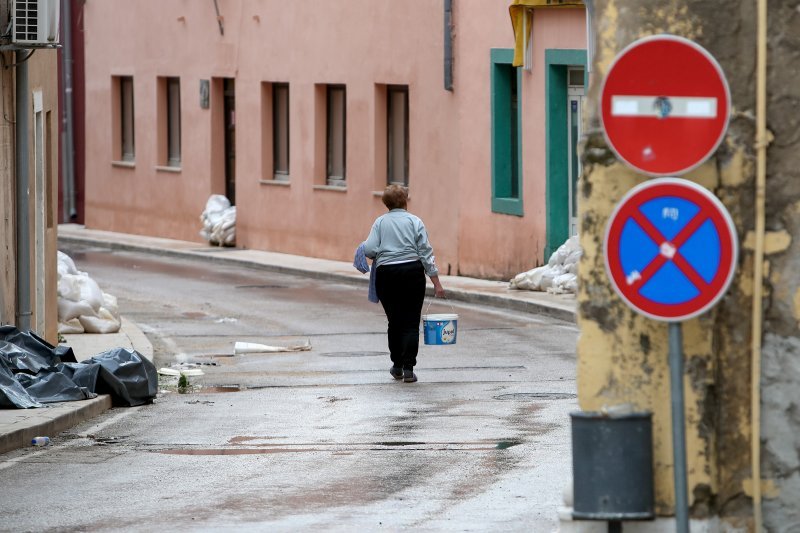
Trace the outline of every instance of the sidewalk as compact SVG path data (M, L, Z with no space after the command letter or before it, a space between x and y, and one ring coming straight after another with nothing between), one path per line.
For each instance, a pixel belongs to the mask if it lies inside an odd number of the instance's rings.
M86 229L81 225L67 224L58 226L58 245L76 244L217 262L226 262L276 272L361 285L366 289L369 277L358 272L351 263L261 251L214 247L198 243ZM37 409L0 409L0 454L29 445L34 436L51 436L100 414L111 407L111 398L105 394L91 400L60 403ZM544 315L574 323L576 302L574 295L555 295L538 292L511 290L508 283L456 276L440 276L449 298L458 301ZM115 347L133 348L152 361L153 348L141 330L123 317L122 329L117 334L87 334L65 335L66 343L72 347L79 361Z

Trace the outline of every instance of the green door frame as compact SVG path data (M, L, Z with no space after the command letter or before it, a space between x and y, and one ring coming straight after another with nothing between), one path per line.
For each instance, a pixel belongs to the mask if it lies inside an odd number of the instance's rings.
M544 254L544 263L548 261L552 253L569 238L568 177L567 84L567 71L569 66L582 66L586 69L587 55L586 50L574 49L546 49L545 54L545 75L546 93L545 116L546 138L546 240Z

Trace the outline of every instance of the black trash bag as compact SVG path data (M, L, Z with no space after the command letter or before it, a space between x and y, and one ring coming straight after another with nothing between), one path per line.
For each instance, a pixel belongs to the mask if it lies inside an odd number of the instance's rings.
M0 407L5 408L33 408L42 407L43 405L34 399L18 381L6 362L0 357Z
M53 368L53 357L45 357L29 351L16 344L0 340L0 358L2 358L13 372L23 372L35 375L40 371L46 369Z
M57 370L71 379L74 383L80 387L84 387L91 392L95 390L99 372L101 368L99 364L73 363L63 363L57 366Z
M84 361L84 365L95 363L101 366L95 390L98 394L110 394L114 405L119 406L136 406L151 402L156 397L158 381L157 370L154 365L135 350L120 348L116 348L102 353Z
M14 345L34 356L38 356L36 359L41 361L40 365L43 367L53 367L62 362L68 362L60 360L55 346L52 345L31 331L26 332L22 332L15 327L8 325L0 326L0 340ZM24 367L19 370L27 370ZM72 357L74 361L74 355Z
M54 370L43 370L35 376L31 376L26 374L17 374L16 378L25 389L27 393L41 403L51 403L67 401L75 401L89 399L97 397L97 394L91 392L88 388L79 386L65 374Z

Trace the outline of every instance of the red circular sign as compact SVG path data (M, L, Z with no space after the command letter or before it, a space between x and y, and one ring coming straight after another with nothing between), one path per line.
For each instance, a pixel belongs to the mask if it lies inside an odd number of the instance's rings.
M733 277L738 254L736 231L731 217L719 199L706 189L690 181L674 178L662 178L643 183L629 191L617 206L608 223L605 239L605 260L607 272L617 293L635 310L654 319L676 322L701 314L714 305L726 291Z
M700 165L716 150L726 131L730 112L730 93L725 76L716 60L703 48L691 41L677 36L660 35L645 38L632 43L617 56L604 81L601 94L601 118L607 141L619 158L639 172L654 176L681 175Z

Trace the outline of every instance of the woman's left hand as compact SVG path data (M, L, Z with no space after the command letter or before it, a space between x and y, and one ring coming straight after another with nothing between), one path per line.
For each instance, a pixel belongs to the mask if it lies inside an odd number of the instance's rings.
M434 286L434 296L437 298L445 298L445 292L443 287L439 279L438 275L433 277L432 275L431 280Z

